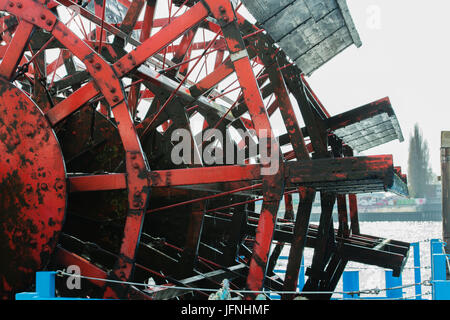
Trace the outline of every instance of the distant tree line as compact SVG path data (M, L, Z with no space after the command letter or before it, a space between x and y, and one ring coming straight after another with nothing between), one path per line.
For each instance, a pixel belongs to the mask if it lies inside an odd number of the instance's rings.
M416 122L412 134L410 134L409 146L408 169L408 176L407 174L409 192L411 197L418 198L426 198L430 196L431 190L430 186L433 179L433 173L430 165L429 156L429 150L427 141L423 137L422 131L420 129L418 124Z

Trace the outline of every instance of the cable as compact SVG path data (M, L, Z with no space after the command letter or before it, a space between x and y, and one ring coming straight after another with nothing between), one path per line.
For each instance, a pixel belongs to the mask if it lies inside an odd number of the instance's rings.
M236 290L230 289L230 292L235 293L247 293L260 294L258 293L267 294L278 294L282 295L287 294L345 294L355 296L353 295L368 294L378 294L383 291L394 290L398 289L411 287L419 285L424 285L431 286L431 280L426 280L419 283L405 285L389 288L377 289L379 288L361 290L357 291L344 292L330 291L304 291L300 292L294 291L283 291L261 290L262 291L254 290ZM66 275L67 276L84 278L84 279L116 283L127 285L171 289L194 291L217 292L220 288L215 289L207 288L203 288L181 287L177 286L157 285L150 285L147 283L139 283L133 282L99 278L86 276L75 274L65 272L61 270L57 270L55 274L62 276Z

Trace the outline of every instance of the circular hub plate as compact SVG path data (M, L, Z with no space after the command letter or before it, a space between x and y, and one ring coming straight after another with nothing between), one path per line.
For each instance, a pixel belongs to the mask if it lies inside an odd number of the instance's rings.
M60 147L55 135L44 115L32 100L22 91L7 81L0 80L0 297L12 299L14 293L28 289L35 279L35 272L45 267L56 244L58 235L61 230L65 214L66 202L66 175L64 162Z

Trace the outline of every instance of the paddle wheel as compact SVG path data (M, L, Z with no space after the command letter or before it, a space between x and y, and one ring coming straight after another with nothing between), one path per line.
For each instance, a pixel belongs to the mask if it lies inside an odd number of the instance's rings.
M105 298L138 299L207 299L209 294L197 288L219 288L222 280L229 279L231 289L249 289L246 299L253 299L260 290L295 291L301 259L305 247L315 248L304 291L324 291L308 298L329 299L348 261L377 265L401 273L410 244L361 234L358 226L356 193L387 191L407 195L406 178L390 156L354 156L360 152L403 136L388 97L337 115L330 116L304 78L351 44L361 45L344 0L251 1L207 0L200 1L112 0L0 0L1 22L0 75L0 296L12 300L14 293L29 290L37 270L60 270L76 265L83 275L97 279L83 279L81 288L69 290L64 279L57 280L59 294ZM273 274L274 265L284 245L291 245L285 280ZM318 226L308 223L315 197L320 197L322 212ZM144 283L150 278L165 287L152 290L122 282ZM332 212L337 204L339 228L334 230ZM252 23L241 13L245 6L257 21ZM291 299L297 295L289 293L282 298Z

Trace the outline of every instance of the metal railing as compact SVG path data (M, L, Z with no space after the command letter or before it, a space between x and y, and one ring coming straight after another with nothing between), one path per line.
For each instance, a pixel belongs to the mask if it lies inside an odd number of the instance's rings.
M423 286L431 286L431 300L450 300L450 280L447 280L447 267L449 264L449 255L445 253L444 247L446 244L438 239L430 239L430 249L431 257L430 261L431 279L427 280L422 280L422 268L420 264L420 247L419 242L412 243L414 266L414 283L408 284L402 284L402 274L398 277L394 277L391 270L385 270L385 288L364 289L360 289L360 270L352 270L344 271L342 278L342 284L343 288L342 292L334 292L333 299L343 300L356 299L364 299L395 300L399 299L409 300L413 299L422 300L424 296L428 294L422 292ZM16 294L16 300L78 300L75 298L63 298L55 296L55 275L58 273L54 271L42 271L36 273L36 292L26 292ZM305 283L305 272L304 261L302 260L299 276L297 291L301 291ZM415 294L410 297L404 297L404 293L403 288L415 287ZM270 298L276 300L281 296L275 292L269 292ZM279 274L286 273L284 268L279 268L274 270L275 273ZM288 260L287 256L280 256L278 260ZM362 297L367 294L372 295L371 297ZM82 278L89 278L82 275L78 275ZM386 295L377 296L384 292ZM109 281L104 278L103 281ZM143 283L144 286L149 286ZM188 288L191 290L195 288Z
M447 261L447 255L443 254L443 248L444 244L441 240L435 239L425 241L430 242L431 252L431 256L430 267L421 267L421 263L420 242L411 243L413 258L414 279L413 283L404 284L402 274L398 277L394 277L391 270L384 270L385 288L360 289L360 270L348 270L343 272L342 281L342 292L335 292L332 299L346 300L355 299L404 300L424 300L426 296L431 294L431 300L438 300L446 296L446 300L450 300L450 281L445 282L445 268ZM297 291L301 291L305 282L305 274L304 261L302 260L299 276ZM432 278L423 280L422 269L431 267L432 273ZM414 287L414 295L408 296L404 295L404 288ZM433 286L432 292L423 292L423 286ZM281 275L285 273L285 269L279 268L274 270L274 272ZM280 299L279 294L273 293L269 296L275 300ZM280 256L278 260L288 260L287 256ZM448 294L441 291L448 285Z

